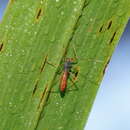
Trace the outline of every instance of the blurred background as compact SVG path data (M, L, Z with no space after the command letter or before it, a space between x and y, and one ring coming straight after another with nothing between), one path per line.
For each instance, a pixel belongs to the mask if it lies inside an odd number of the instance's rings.
M129 21L122 36L118 45L116 48L111 60L107 68L96 98L92 109L87 123L85 127L85 130L130 130L130 102L129 104L130 96L130 21ZM1 21L3 14L4 11L8 2L8 0L0 0L0 21Z

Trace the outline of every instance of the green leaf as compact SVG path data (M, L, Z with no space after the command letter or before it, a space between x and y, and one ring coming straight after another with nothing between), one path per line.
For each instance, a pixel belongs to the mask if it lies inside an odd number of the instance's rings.
M0 27L0 103L0 129L3 130L60 130L79 130L83 129L93 103L107 64L122 33L127 22L130 11L130 2L127 0L107 0L103 1L91 0L47 0L10 0ZM60 97L59 86L62 73L59 75L57 71L61 70L64 63L64 58L74 58L77 56L78 63L71 69L75 70L78 68L76 80L72 78L73 82L68 79L67 88L64 97Z

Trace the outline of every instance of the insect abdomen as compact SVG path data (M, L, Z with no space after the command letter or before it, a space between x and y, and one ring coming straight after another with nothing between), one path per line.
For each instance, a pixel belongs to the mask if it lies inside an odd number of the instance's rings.
M61 78L60 86L60 90L61 92L65 92L67 85L68 73L69 72L64 72Z

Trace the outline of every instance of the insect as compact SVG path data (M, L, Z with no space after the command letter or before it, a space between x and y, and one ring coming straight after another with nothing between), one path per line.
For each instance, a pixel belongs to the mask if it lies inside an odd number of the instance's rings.
M64 97L65 95L65 91L66 93L68 79L70 79L73 84L75 83L74 80L75 82L78 76L79 71L79 67L78 70L76 67L72 67L79 62L77 62L78 60L75 49L74 48L73 46L74 58L66 58L63 60L63 64L60 64L64 66L63 67L62 72L61 70L57 72L57 73L61 75L60 80L59 89L61 97ZM57 66L47 61L46 61L48 64L56 68L57 68ZM73 74L73 80L70 76L70 74Z
M72 68L74 64L77 64L77 62L75 62L73 58L66 58L65 62L63 66L63 71L61 76L59 90L60 88L60 93L61 97L64 97L66 90L67 86L67 82L70 75L70 73L74 73L75 75L76 76L77 76L77 72L72 71Z
M59 88L61 97L64 97L66 92L68 79L70 79L73 84L74 84L78 76L79 72L79 66L75 67L73 66L78 63L79 62L77 62L79 58L77 56L75 48L73 46L73 50L74 58L66 58L63 63L62 75L61 72L59 73L61 74ZM102 61L91 59L81 59L84 60L93 61L97 62L101 62ZM52 66L57 68L56 66L48 62L47 63L51 65L52 65ZM70 74L73 74L73 79L71 79Z

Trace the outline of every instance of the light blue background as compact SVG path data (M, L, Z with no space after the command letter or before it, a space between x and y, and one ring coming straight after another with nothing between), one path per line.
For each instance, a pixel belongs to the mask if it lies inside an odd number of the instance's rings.
M2 19L3 13L4 10L8 2L8 0L0 0L0 21Z
M127 26L113 55L110 63L108 67L107 68L105 75L99 90L94 104L88 120L88 122L85 128L85 130L130 130L130 81L130 21ZM1 19L8 0L0 0L0 19Z

